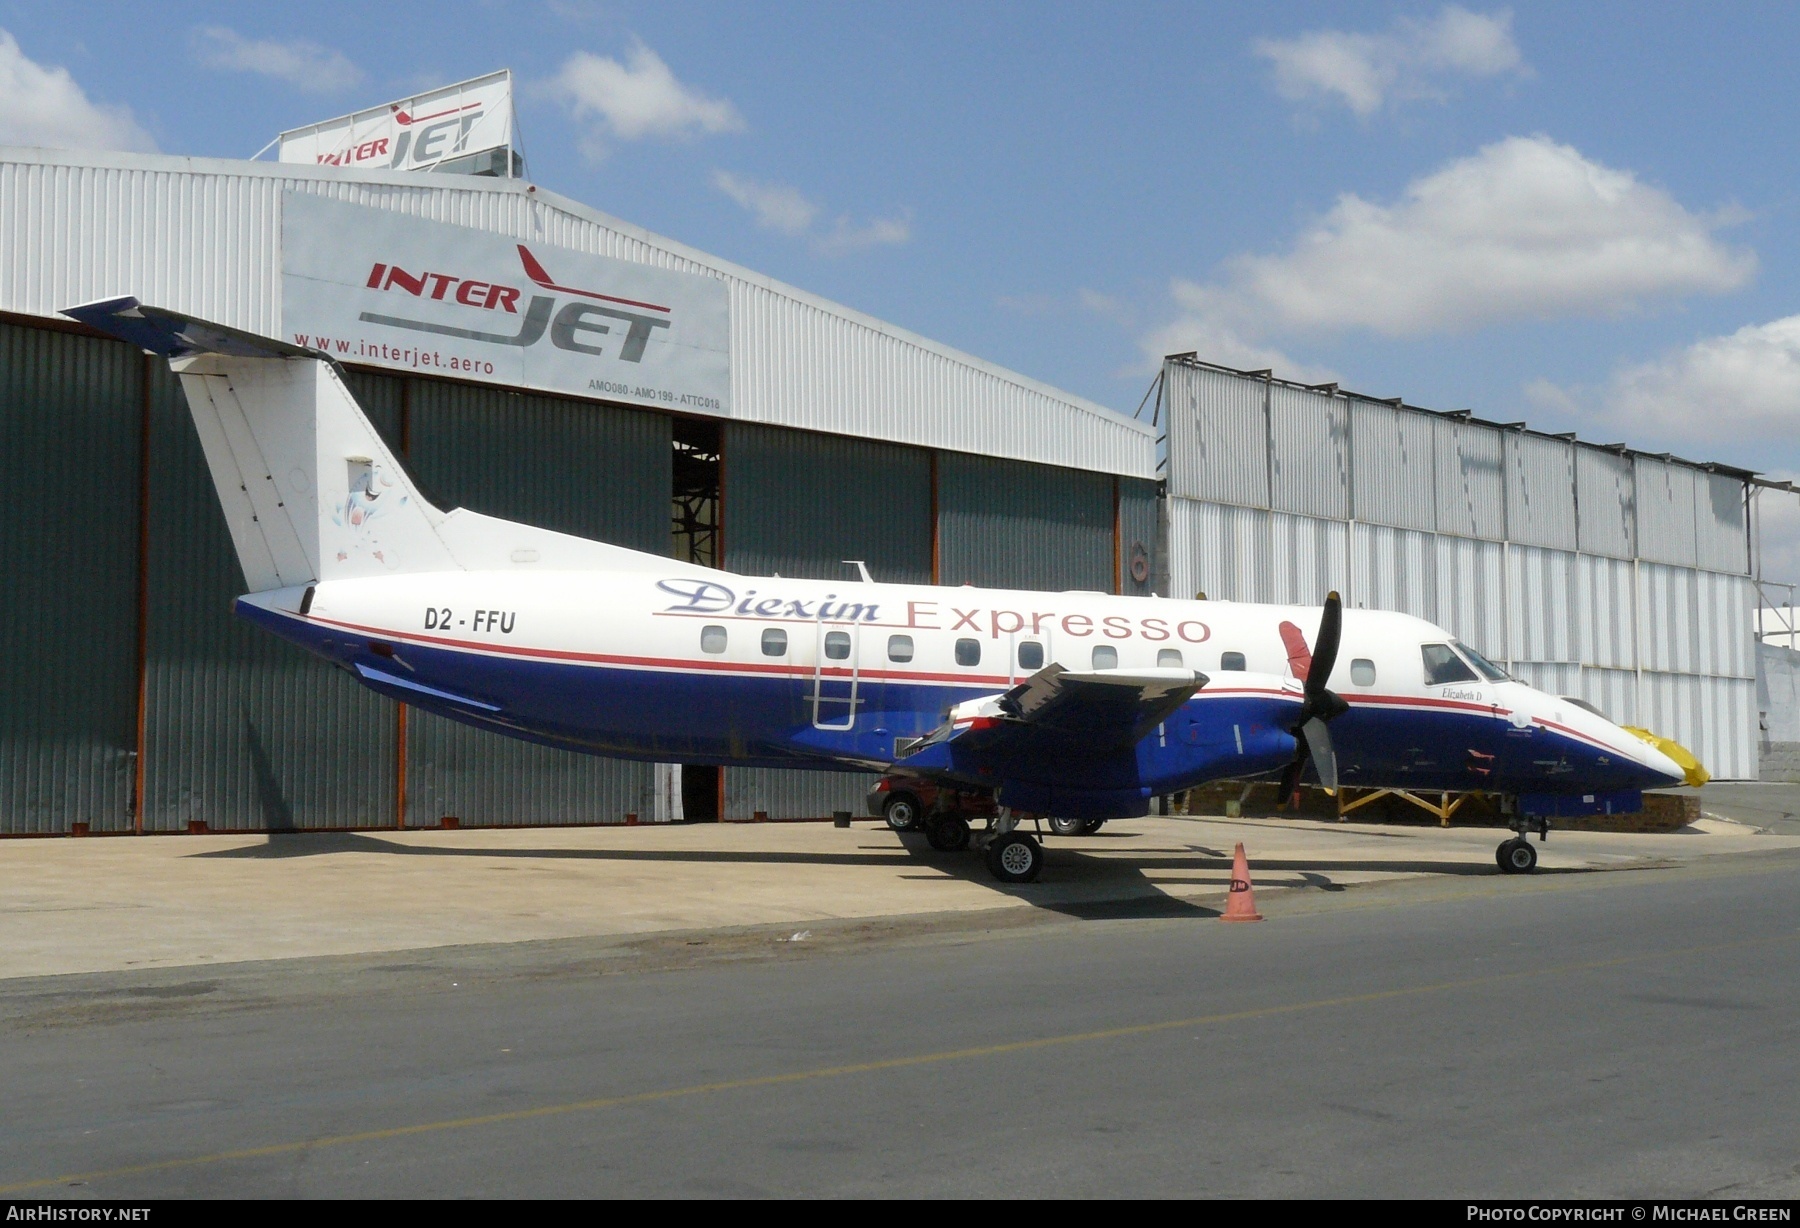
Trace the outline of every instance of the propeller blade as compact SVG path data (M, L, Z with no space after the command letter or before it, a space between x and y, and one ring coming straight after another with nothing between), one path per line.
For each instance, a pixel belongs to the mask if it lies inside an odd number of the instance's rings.
M1338 655L1342 628L1342 608L1340 595L1333 590L1327 595L1317 636L1313 647L1311 662L1305 680L1305 689L1309 698L1324 690L1327 685Z
M1324 719L1315 716L1304 722L1301 730L1306 748L1323 787L1330 792L1335 792L1338 786L1337 764L1328 728Z
M1284 771L1281 779L1277 804L1279 808L1286 808L1293 805L1299 794L1299 783L1305 760L1306 750L1303 742L1297 746L1296 755Z

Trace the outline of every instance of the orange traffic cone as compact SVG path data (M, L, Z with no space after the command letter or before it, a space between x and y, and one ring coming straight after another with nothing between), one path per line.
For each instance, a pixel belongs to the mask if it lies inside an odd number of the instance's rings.
M1226 910L1220 919L1229 922L1246 922L1259 921L1264 918L1256 911L1253 888L1243 842L1238 842L1235 848L1233 868Z

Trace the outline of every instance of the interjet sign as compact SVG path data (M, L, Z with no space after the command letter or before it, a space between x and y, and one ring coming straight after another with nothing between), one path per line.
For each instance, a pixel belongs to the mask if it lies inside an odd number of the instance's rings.
M291 191L283 196L283 332L287 339L343 362L715 415L729 415L728 287L719 279L612 259Z
M512 150L512 83L510 70L502 71L281 134L278 139L279 162L391 170L431 170L446 162L493 150Z

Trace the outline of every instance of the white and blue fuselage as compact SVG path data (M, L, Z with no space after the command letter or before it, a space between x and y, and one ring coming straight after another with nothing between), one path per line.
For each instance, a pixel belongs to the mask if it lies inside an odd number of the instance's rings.
M374 690L455 719L556 746L625 758L774 767L885 770L967 703L1011 689L1051 662L1071 671L1200 671L1207 683L1124 756L1060 752L1047 762L992 765L992 785L1021 803L1049 788L1081 810L1141 814L1148 799L1211 780L1273 773L1291 760L1301 692L1280 627L1316 627L1320 609L1066 593L747 577L671 565L666 573L455 572L346 580L240 598L240 615L350 670ZM1402 614L1349 610L1331 686L1350 706L1331 726L1342 785L1507 793L1627 791L1679 783L1682 770L1656 749L1590 709L1501 675L1434 625Z
M1551 797L1620 794L1681 782L1683 770L1659 750L1577 701L1543 693L1507 676L1437 626L1402 614L1345 610L1340 638L1318 653L1329 679L1310 677L1321 609L962 587L745 577L431 503L361 410L336 367L312 352L119 298L68 310L72 317L169 357L183 387L245 578L238 614L341 667L381 694L474 725L562 748L640 760L915 773L986 791L1011 810L1102 819L1145 813L1150 799L1209 781L1300 769L1294 730L1304 723L1342 785Z

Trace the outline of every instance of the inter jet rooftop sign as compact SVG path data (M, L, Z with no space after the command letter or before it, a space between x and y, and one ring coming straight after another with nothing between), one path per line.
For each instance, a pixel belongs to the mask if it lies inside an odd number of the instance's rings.
M511 70L503 71L280 134L278 160L285 163L321 164L365 169L430 170L446 162L498 149L510 151L513 125Z
M284 339L325 352L341 362L714 415L731 413L727 286L719 279L608 258L291 191L283 196L282 310Z

